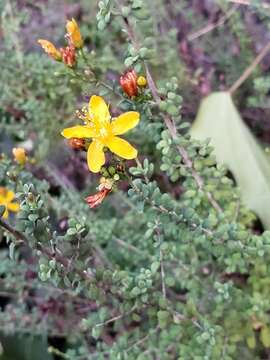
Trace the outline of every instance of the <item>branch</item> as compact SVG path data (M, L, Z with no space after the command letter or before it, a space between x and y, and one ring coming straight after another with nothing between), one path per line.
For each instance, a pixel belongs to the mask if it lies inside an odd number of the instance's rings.
M262 60L267 54L270 50L270 42L265 45L265 46L260 52L248 68L246 68L246 69L237 81L232 85L228 91L232 95L242 84L250 75L254 70L256 67Z
M131 351L134 347L137 347L145 342L149 337L155 333L160 329L158 325L153 331L148 331L148 334L144 336L140 339L127 348L126 351L127 352Z
M202 331L204 330L203 328L195 318L190 319L188 318L184 315L176 311L174 311L174 316L175 316L177 320L182 321L191 321L193 325Z
M67 259L58 252L54 252L40 243L37 243L35 247L35 248L48 258L50 259L54 259L59 263L64 266L64 268L68 270L69 268L69 263L68 259ZM1 218L0 219L0 226L6 230L13 235L18 242L20 244L29 245L29 242L25 234L19 231L14 228L7 222ZM92 276L85 271L82 271L78 269L73 269L75 273L76 273L82 278L85 280L92 280Z
M240 4L237 4L237 3L231 7L228 11L228 12L223 15L218 21L214 23L210 23L201 29L187 36L187 40L190 41L192 41L209 32L220 26L222 26L235 12L240 6Z
M178 215L175 211L169 210L165 208L165 207L161 205L157 205L153 200L146 196L144 194L133 182L132 179L129 179L129 183L133 190L139 194L144 200L146 202L153 208L157 211L161 213L166 214L172 217L172 218L176 218L179 222L187 222L187 220ZM195 223L190 223L191 227L196 230L198 228L203 232L209 236L213 237L214 232L210 230L205 228L200 225L196 225Z
M158 238L159 246L160 267L161 279L162 290L163 298L165 299L167 298L167 294L165 282L165 273L163 259L163 252L161 248L162 242L161 233L159 225L159 217L158 220L156 222L157 227L156 228L156 233Z
M165 273L163 259L163 253L161 249L161 245L159 249L160 251L160 260L161 274L162 286L162 290L163 298L166 299L167 297L166 287L165 282Z
M120 319L129 315L136 310L137 306L135 304L130 310L125 313L119 315L109 319L101 323L99 323L95 325L94 326L94 327L98 327L107 325Z
M193 166L193 163L184 147L177 145L177 149L182 158L185 165L190 171L198 187L202 191L204 191L204 183L203 179L196 171ZM149 88L155 101L158 106L161 102L161 98L159 94L154 80L151 74L150 70L146 61L143 61L146 73ZM134 33L132 28L127 17L123 17L125 29L135 49L139 49L139 44ZM170 133L172 138L175 139L178 137L178 134L173 121L168 115L162 114L165 123ZM209 201L213 207L218 213L222 213L224 211L208 190L205 193ZM118 5L120 8L121 11L120 5Z
M148 258L150 258L152 257L144 252L145 251L140 250L131 244L127 243L119 238L114 237L111 239L117 243L117 244L126 248L131 251L136 253L141 256Z
M253 4L249 1L251 0L227 0L230 2L235 3L241 5L252 6ZM264 2L260 4L263 7L261 8L270 9L270 4L268 4L265 2Z

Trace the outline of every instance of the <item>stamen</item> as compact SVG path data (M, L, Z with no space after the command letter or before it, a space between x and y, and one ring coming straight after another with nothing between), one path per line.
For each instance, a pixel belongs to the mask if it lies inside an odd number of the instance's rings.
M102 127L99 132L101 137L106 138L104 137L108 136L108 132L106 128Z

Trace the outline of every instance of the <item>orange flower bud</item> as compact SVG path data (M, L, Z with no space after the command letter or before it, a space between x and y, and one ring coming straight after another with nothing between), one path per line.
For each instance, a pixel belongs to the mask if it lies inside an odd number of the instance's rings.
M85 150L85 139L79 138L72 138L68 140L68 143L70 147L76 150Z
M75 65L76 61L76 55L74 46L72 45L73 46L69 46L60 49L62 56L63 61L67 66L72 67Z
M25 149L20 147L21 148L13 148L12 152L14 156L14 160L20 165L25 165L25 164L27 160Z
M82 48L83 44L83 42L81 34L77 23L73 17L71 21L67 21L66 28L69 39L72 45L74 45L75 48Z
M124 92L130 97L137 96L138 92L137 79L137 75L134 69L130 70L129 70L122 75L120 77L120 84Z
M39 38L38 42L42 47L47 54L55 60L57 61L61 61L62 59L61 52L57 49L56 48L52 43L46 40L40 39Z
M89 196L85 199L88 204L90 208L94 208L101 204L105 197L110 193L111 189L103 188L103 189L96 193L96 194Z

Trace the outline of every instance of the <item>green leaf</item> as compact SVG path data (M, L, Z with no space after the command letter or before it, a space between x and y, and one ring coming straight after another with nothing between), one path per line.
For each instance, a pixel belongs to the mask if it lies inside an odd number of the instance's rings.
M125 65L128 67L132 65L133 63L133 59L134 61L133 57L129 57L125 59Z
M267 156L253 135L243 121L235 106L229 93L225 92L216 92L204 99L201 103L196 119L191 128L191 135L197 139L204 140L211 137L211 144L214 148L214 152L218 163L225 164L232 173L240 189L242 199L246 206L255 212L260 218L265 228L270 230L270 163Z
M14 242L11 242L9 246L9 256L11 260L14 260L14 253L16 245Z
M40 217L36 214L30 214L28 217L29 220L33 222L34 222Z
M269 346L270 348L270 332L268 327L267 326L263 326L263 328L261 330L260 335L260 339L263 345L268 348Z
M36 359L43 360L51 360L53 359L52 355L47 352L48 345L46 336L32 336L16 335L12 336L4 335L1 332L0 336L0 340L3 347L4 353L0 358L2 360L9 360L13 359L28 360Z
M254 335L247 337L246 342L247 340L247 344L250 349L254 349L256 345L256 339Z
M102 330L102 328L100 327L93 327L91 333L92 336L96 339L98 339L100 337Z
M167 311L166 311L161 310L157 312L158 322L160 327L163 329L167 326L170 318L170 313Z
M156 273L160 266L160 263L157 261L153 262L151 265L151 269L152 273Z
M67 235L72 236L76 234L77 234L77 232L76 228L69 228L67 231Z

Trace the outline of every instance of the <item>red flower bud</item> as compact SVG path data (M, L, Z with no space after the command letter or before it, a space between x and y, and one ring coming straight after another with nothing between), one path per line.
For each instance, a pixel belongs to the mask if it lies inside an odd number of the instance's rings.
M125 72L124 74L120 76L120 84L124 92L130 97L137 96L138 92L137 77L137 75L134 69L133 69Z
M97 194L91 195L89 196L85 199L88 204L90 208L94 208L101 204L105 197L110 193L111 189L103 188L103 189L96 193Z
M61 48L60 51L62 55L62 60L67 66L72 67L75 65L76 61L76 57L75 48L73 45L70 45L64 48Z
M74 149L77 150L85 150L85 139L81 138L70 138L68 141L69 146Z

